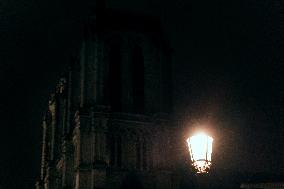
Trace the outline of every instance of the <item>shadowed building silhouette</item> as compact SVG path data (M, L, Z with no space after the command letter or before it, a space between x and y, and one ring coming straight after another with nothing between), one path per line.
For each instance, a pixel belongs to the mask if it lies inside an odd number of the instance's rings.
M177 179L173 174L172 131L173 127L170 123L169 114L172 110L171 97L171 51L164 39L158 19L152 17L126 12L121 12L101 7L95 9L93 15L89 17L84 29L84 34L79 54L73 56L69 71L60 80L55 93L51 95L47 111L42 124L43 132L41 169L41 176L36 185L38 189L48 189L71 188L79 189L112 188L122 189L133 188L177 188Z

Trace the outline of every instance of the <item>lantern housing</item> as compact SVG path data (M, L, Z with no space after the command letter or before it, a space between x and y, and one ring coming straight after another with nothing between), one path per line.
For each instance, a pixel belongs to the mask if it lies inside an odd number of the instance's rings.
M209 170L211 166L211 160L212 150L213 138L203 133L202 133L189 137L187 140L187 142L189 150L192 163L192 164L197 171L197 173L208 173Z

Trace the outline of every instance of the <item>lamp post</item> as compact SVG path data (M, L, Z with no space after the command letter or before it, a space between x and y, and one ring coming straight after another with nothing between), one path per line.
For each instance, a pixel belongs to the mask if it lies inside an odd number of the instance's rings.
M212 161L211 154L212 156L213 139L212 137L204 133L199 133L192 136L187 139L187 143L191 160L193 166L197 174L197 177L199 188L207 188L208 184L207 179L207 174L209 171L212 164Z

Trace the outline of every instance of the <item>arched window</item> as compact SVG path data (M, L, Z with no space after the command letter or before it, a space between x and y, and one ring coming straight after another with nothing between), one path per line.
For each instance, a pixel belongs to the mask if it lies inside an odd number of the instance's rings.
M144 58L142 48L138 46L135 46L133 50L132 57L132 79L133 99L133 108L134 112L141 113L144 111Z
M121 57L120 46L117 44L113 44L110 50L109 75L110 90L109 92L111 109L114 111L120 111L121 109Z

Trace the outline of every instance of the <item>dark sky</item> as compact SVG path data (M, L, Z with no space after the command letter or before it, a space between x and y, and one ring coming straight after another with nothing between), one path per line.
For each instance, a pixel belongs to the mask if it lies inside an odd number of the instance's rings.
M185 124L197 119L207 123L214 131L216 148L215 155L216 168L219 172L244 174L248 172L269 175L275 172L284 174L284 164L283 160L284 106L283 98L284 94L283 68L284 60L284 13L283 1L255 0L228 1L224 0L198 1L182 0L172 1L158 0L152 1L108 0L107 5L114 8L123 9L160 16L163 28L174 50L173 64L174 88L173 93L176 115ZM39 171L40 143L40 123L42 114L46 107L48 95L53 89L58 78L68 63L70 53L76 52L80 40L81 28L81 23L89 13L88 8L93 2L86 0L81 1L69 0L58 1L54 0L5 0L0 3L0 70L1 96L0 111L1 115L0 164L0 188L31 188Z

